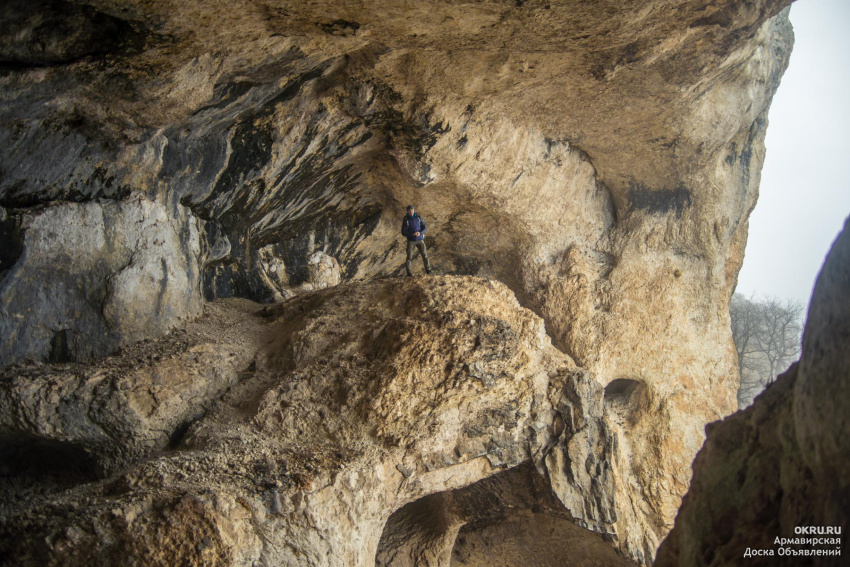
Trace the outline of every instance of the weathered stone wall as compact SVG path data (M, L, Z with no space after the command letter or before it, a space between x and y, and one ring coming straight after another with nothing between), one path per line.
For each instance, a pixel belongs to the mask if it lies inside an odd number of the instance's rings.
M748 565L845 565L850 493L847 432L850 427L850 322L850 223L837 238L817 279L809 309L800 361L768 387L749 408L709 427L707 439L694 464L694 480L677 517L675 526L659 550L657 566ZM818 528L818 534L798 533L798 528ZM840 535L826 532L827 527L840 530ZM812 551L829 555L800 554ZM777 539L795 542L777 544ZM814 545L807 542L812 538L819 541ZM746 556L748 549L756 552Z
M199 265L201 255L199 222L190 211L181 207L177 216L170 216L161 204L136 194L122 201L106 200L48 205L26 210L7 218L4 222L11 237L19 239L21 252L11 267L0 275L0 331L4 339L0 348L0 365L29 357L54 362L64 362L109 354L119 346L142 339L160 336L185 320L196 317L202 313Z

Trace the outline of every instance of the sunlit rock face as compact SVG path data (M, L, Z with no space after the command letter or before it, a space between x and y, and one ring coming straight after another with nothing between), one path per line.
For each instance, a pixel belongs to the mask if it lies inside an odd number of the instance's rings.
M850 425L850 306L850 224L846 224L830 252L816 282L807 317L801 359L756 398L752 406L709 428L707 441L694 463L694 481L677 517L675 527L660 547L657 566L748 565L775 565L787 549L794 565L844 565L847 561L844 555L850 500L848 429Z
M750 2L616 1L393 2L66 2L7 2L0 10L4 24L0 89L0 218L5 245L0 258L0 358L4 365L25 359L81 361L167 330L200 313L201 300L235 296L266 302L288 297L311 281L309 258L318 251L338 261L342 281L403 274L404 247L398 232L406 204L414 203L427 222L429 252L438 273L470 274L501 280L542 319L553 343L598 383L614 446L609 460L616 512L609 517L618 547L646 562L668 529L690 480L690 464L703 439L703 425L734 410L737 377L728 321L728 302L742 258L748 215L756 201L769 102L788 60L792 38L784 0Z

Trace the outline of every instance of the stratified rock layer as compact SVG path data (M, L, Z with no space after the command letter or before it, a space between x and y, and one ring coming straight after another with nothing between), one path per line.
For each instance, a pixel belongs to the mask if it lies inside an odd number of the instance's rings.
M6 3L0 11L5 46L0 51L0 232L11 245L0 254L0 330L0 362L86 359L168 330L200 312L199 298L243 297L266 303L307 290L313 254L320 252L339 264L341 281L401 274L404 251L398 228L406 204L413 202L428 222L428 245L436 271L500 279L542 319L556 347L571 357L605 392L602 405L616 440L596 475L614 479L617 512L607 516L605 500L596 503L601 530L617 532L617 544L633 557L649 562L689 483L689 466L704 437L703 425L734 410L737 376L728 323L728 305L746 241L746 219L756 201L769 103L788 60L792 37L784 0L737 2L699 0L464 2L245 0L185 1L44 0ZM570 510L597 488L584 477L552 484ZM113 227L101 244L82 222L99 214ZM67 244L50 237L54 218L68 219ZM80 246L81 261L61 265Z
M694 479L671 532L659 550L655 566L752 565L846 565L846 533L850 523L850 495L848 435L850 431L850 235L850 225L846 225L833 246L815 286L808 315L800 361L768 387L749 408L709 427L706 443L694 462ZM813 551L830 555L809 555Z

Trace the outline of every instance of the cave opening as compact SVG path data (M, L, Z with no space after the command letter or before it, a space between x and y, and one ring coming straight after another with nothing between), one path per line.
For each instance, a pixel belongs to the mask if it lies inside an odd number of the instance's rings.
M48 493L101 479L104 473L93 457L82 447L76 444L37 438L30 436L0 436L0 508L10 508L35 496Z
M604 390L604 404L606 413L621 424L634 425L645 412L650 403L650 393L649 389L644 381L627 378L618 378L607 384Z
M526 567L530 565L544 567L635 566L633 562L621 556L604 536L581 527L554 494L547 479L539 473L530 461L462 488L428 495L405 505L393 513L387 521L376 554L375 567L494 567Z

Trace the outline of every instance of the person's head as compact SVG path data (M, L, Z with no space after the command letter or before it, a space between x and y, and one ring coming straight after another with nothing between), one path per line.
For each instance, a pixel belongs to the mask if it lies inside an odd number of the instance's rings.
M415 211L415 208L413 204L407 206L407 214L411 216L414 215Z

